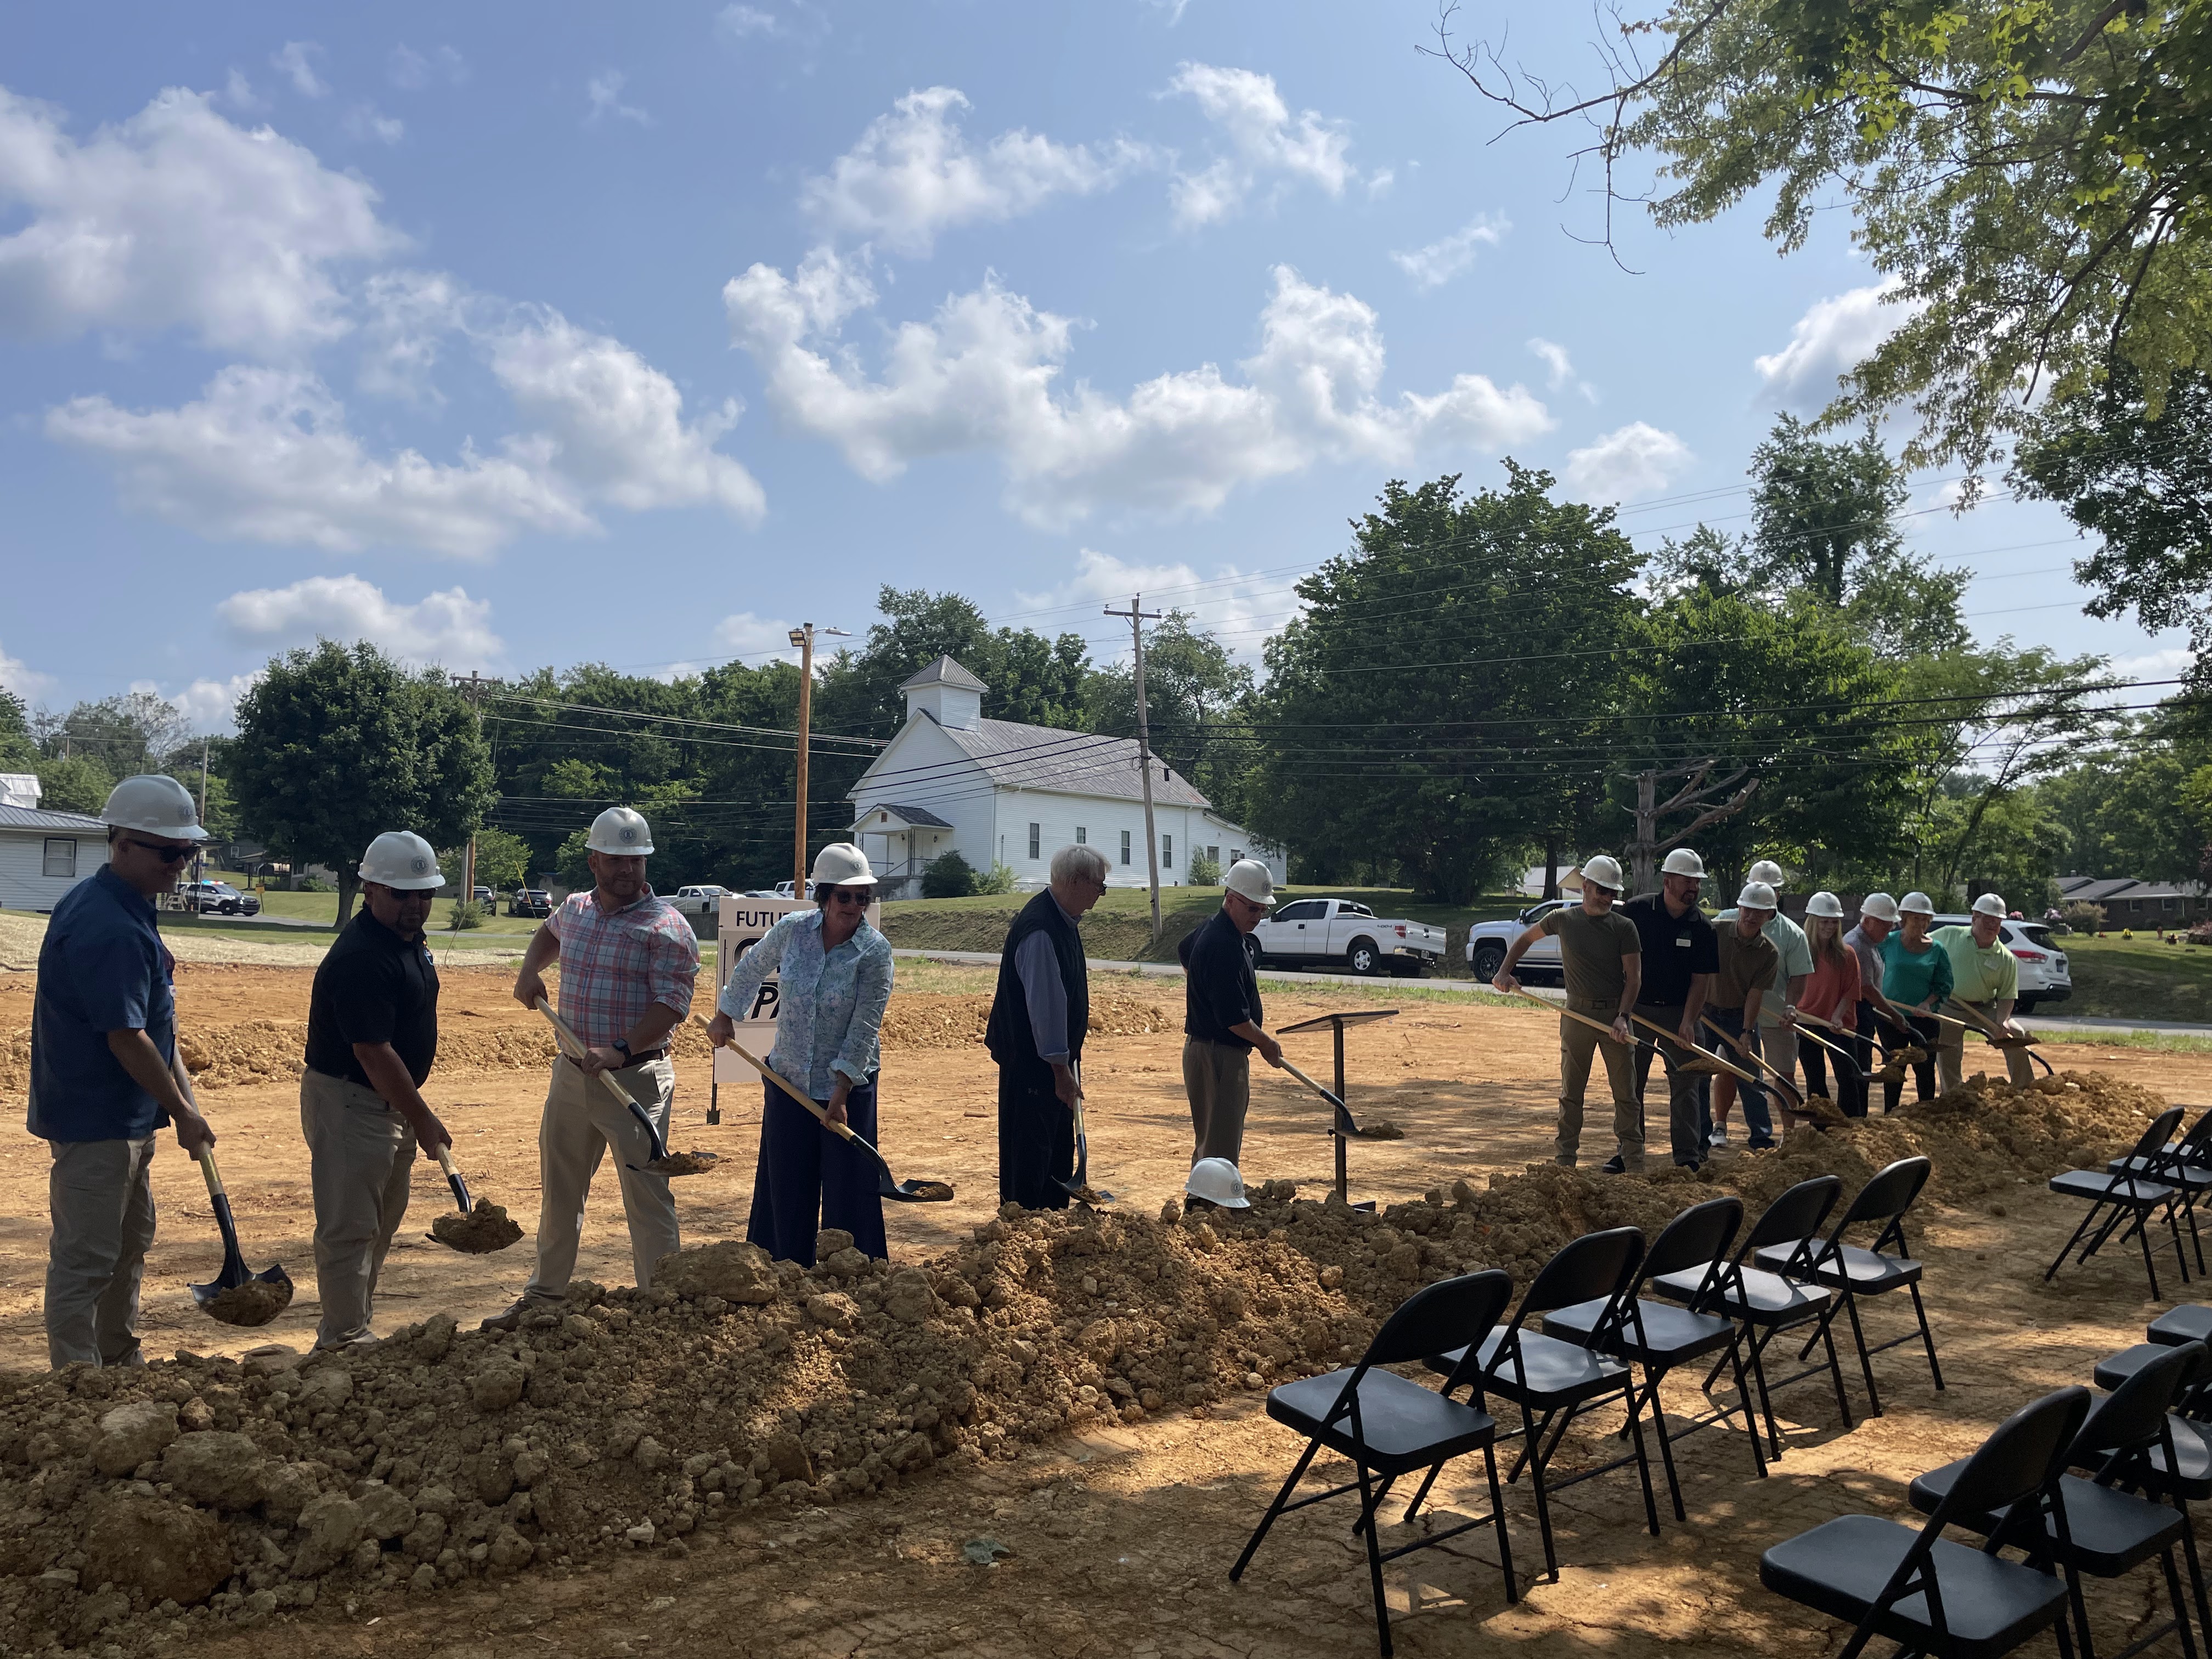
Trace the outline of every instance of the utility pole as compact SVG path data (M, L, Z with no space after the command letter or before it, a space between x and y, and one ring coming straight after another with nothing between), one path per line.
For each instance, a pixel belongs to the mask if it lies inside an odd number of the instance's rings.
M794 900L805 898L807 872L809 760L813 642L817 629L811 621L790 630L788 641L802 653L797 734L795 836L793 883ZM819 631L825 636L847 637L847 630L825 627Z
M208 776L211 745L210 737L204 733L202 775L200 780L198 805L198 821L202 830L205 830L207 814ZM197 878L204 877L205 855L203 852L195 855L195 874Z
M1103 614L1130 620L1133 631L1138 733L1151 906L1151 939L1157 945L1161 934L1159 861L1159 847L1155 828L1150 760L1147 702L1141 621L1161 619L1161 613L1142 612L1140 593L1133 595L1132 606L1125 612L1108 608Z
M473 671L466 679L458 675L448 676L452 684L470 703L475 714L480 736L482 726L482 703L491 691L504 687L504 680L483 678L479 672ZM473 902L476 857L476 834L472 830L464 850L462 896L455 902Z

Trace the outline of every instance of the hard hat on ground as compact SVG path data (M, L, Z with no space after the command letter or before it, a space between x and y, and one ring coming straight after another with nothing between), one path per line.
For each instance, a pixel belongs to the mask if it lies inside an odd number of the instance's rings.
M817 885L857 886L877 884L878 879L864 852L854 843L832 843L823 848L817 855L810 878Z
M608 808L594 819L586 843L589 850L618 856L641 856L653 853L651 831L645 817L633 809L619 806Z
M1808 901L1807 916L1841 920L1844 914L1842 903L1835 894L1824 890L1814 893Z
M1668 854L1662 866L1662 873L1679 875L1701 879L1705 878L1706 872L1699 855L1691 849L1679 847Z
M1935 915L1935 908L1928 895L1917 890L1907 893L1899 902L1898 908L1901 913Z
M408 830L382 832L374 839L356 868L361 879L398 890L416 891L434 889L443 884L435 852L423 837Z
M1774 910L1777 907L1777 897L1773 887L1762 881L1753 880L1747 883L1738 896L1737 905L1740 909Z
M1899 902L1887 892L1876 891L1866 896L1860 907L1862 917L1870 917L1893 924L1898 922L1899 912Z
M1582 865L1580 873L1585 881L1619 892L1624 886L1623 873L1620 863L1609 855L1599 854L1589 859Z
M2004 902L2001 896L1995 893L1984 893L1974 900L1971 908L1974 914L2002 919L2006 917L2008 913Z
M1189 1195L1203 1199L1222 1207L1237 1209L1249 1207L1238 1167L1226 1158L1211 1158L1200 1160L1191 1169L1184 1191Z
M1784 872L1778 863L1771 860L1760 860L1752 865L1747 873L1747 880L1765 884L1778 890L1785 884Z
M113 787L104 805L99 821L112 827L128 829L173 840L197 842L207 839L207 833L199 824L192 795L179 781L165 775L142 775L125 778Z
M1275 903L1271 873L1266 864L1255 860L1246 859L1235 861L1227 873L1224 882L1225 890L1258 904L1271 907ZM1226 1160L1209 1160L1224 1164ZM1229 1166L1233 1176L1234 1166Z

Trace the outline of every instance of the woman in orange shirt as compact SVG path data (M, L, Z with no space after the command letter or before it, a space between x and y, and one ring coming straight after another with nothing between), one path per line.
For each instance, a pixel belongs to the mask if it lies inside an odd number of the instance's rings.
M1842 945L1843 906L1835 894L1820 890L1807 902L1806 938L1814 962L1814 972L1798 998L1797 1012L1842 1035L1855 1033L1861 993L1860 965L1856 952ZM1848 1117L1864 1117L1867 1112L1867 1082L1863 1073L1839 1054L1832 1055L1816 1042L1802 1043L1800 1052L1809 1091L1827 1094L1827 1063L1833 1058L1838 1104Z

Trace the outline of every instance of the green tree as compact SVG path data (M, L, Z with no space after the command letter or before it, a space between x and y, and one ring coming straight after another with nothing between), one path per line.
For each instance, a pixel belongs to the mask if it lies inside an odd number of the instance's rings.
M177 707L151 692L137 691L91 702L80 702L62 715L41 720L42 745L48 755L57 757L86 756L97 759L111 777L118 778L161 770L189 735L188 722Z
M33 769L41 783L41 806L44 810L97 814L117 781L96 758L87 755L70 757L38 759Z
M261 680L239 702L233 782L244 825L295 861L324 863L337 873L339 926L350 916L359 856L377 833L410 828L437 846L459 844L477 829L495 793L490 757L471 708L435 670L413 674L366 642L347 647L327 641L271 659Z
M924 898L954 898L969 896L977 890L977 875L971 864L955 848L931 860L924 866L921 891Z
M1217 639L1197 628L1191 614L1175 610L1150 629L1146 644L1146 702L1152 747L1162 760L1194 782L1224 814L1241 823L1249 806L1247 782L1255 749L1243 728L1252 714L1256 689L1251 667L1237 662ZM1088 729L1104 734L1133 738L1137 731L1133 659L1098 668L1090 675L1085 690Z
M32 732L26 703L21 696L3 687L0 687L0 770L31 772L40 756Z
M1085 684L1091 667L1082 635L1066 632L1050 641L1030 629L992 629L974 601L957 594L884 587L878 594L877 607L884 620L871 626L860 647L841 652L823 667L814 704L815 716L824 730L882 738L896 734L907 717L899 684L941 655L950 655L984 682L983 713L991 719L1070 729L1084 730Z
M1651 23L1624 25L1629 41L1608 52L1612 85L1591 97L1552 96L1558 77L1512 72L1483 44L1442 47L1479 90L1523 122L1590 121L1597 135L1585 157L1603 174L1607 215L1634 192L1613 187L1617 170L1639 152L1657 158L1664 186L1647 199L1661 227L1710 222L1753 197L1769 200L1765 232L1787 252L1803 244L1817 212L1841 198L1852 210L1855 240L1883 281L1896 330L1845 376L1830 419L1862 418L1909 402L1921 416L1908 464L1960 460L1978 473L2039 387L2065 396L2093 383L2116 356L2138 372L2154 416L2176 371L2201 364L2203 319L2212 299L2206 236L2212 173L2212 0L1673 0Z
M518 836L497 829L479 830L476 838L476 881L491 887L495 892L510 892L526 885L531 870L529 844Z
M2124 724L2108 746L2091 750L2042 782L2040 792L2049 809L2067 830L2072 871L2081 873L2166 881L2191 881L2200 877L2212 830L2199 775L2212 779L2212 750L2191 726L2156 717Z
M1987 791L1986 780L1970 775L1960 777L1937 799L1931 816L1936 834L1957 840L1962 848L1954 877L1942 884L1956 898L1964 899L1963 884L1971 880L1998 891L2010 908L2037 918L2058 898L2055 876L2069 860L2071 838L2060 817L2036 787L2008 791L1974 810Z

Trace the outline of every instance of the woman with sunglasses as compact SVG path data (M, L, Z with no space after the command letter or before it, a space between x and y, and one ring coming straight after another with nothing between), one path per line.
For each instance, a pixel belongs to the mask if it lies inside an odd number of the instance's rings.
M890 943L865 920L878 881L863 852L849 843L836 843L817 854L811 877L817 910L787 915L738 960L720 994L710 1032L717 1045L734 1039L734 1014L750 1007L769 973L779 973L776 1034L767 1063L858 1136L877 1141L878 1036L894 978ZM888 1255L876 1164L824 1127L775 1085L763 1079L764 1103L758 1164L746 1237L776 1258L813 1267L817 1230L837 1227L852 1234L857 1248L873 1259Z

